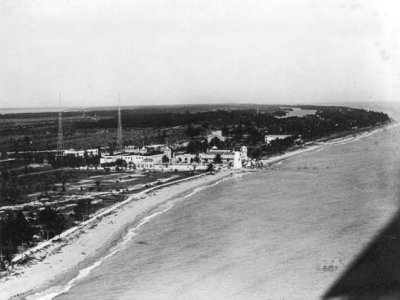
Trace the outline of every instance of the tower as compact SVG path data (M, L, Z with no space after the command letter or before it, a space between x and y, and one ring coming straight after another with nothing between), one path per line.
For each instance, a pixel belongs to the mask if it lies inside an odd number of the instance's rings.
M123 139L122 128L121 113L120 100L120 96L118 99L118 123L117 140L117 144L118 150L122 150L123 148Z
M239 151L235 151L234 154L234 158L233 167L234 169L238 169L242 168L242 160L241 155Z
M57 149L57 155L62 157L64 148L63 141L63 135L62 120L62 116L61 99L61 95L59 95L59 109L58 126L58 130Z

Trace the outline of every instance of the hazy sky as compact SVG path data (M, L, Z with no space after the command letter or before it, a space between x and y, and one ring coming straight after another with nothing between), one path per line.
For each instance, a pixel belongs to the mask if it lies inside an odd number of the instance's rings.
M233 102L276 103L397 100L400 95L399 30L400 10L395 1L362 1L296 0L291 1L275 0L141 0L122 1L110 0L0 0L0 108L15 107L57 106L59 92L65 106L115 105L120 91L122 105Z

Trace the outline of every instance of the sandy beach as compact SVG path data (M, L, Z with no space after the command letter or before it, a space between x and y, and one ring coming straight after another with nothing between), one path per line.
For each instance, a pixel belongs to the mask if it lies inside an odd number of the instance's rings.
M17 265L13 271L13 275L2 278L0 282L0 299L20 299L29 294L43 289L60 281L67 280L77 275L80 269L84 268L103 256L108 249L119 240L120 240L128 228L141 220L159 205L173 198L177 198L189 193L195 188L210 184L232 175L235 171L223 170L212 175L206 175L193 178L158 189L131 195L124 204L114 209L109 213L93 222L89 222L79 227L79 229L63 238L60 242L53 242L47 247L31 255L36 259L26 265Z

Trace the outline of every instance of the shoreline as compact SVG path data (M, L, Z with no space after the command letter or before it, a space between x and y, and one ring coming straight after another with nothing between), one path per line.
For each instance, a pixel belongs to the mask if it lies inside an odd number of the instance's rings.
M327 137L308 142L300 147L296 147L295 149L289 149L284 153L273 156L266 159L260 159L264 165L264 167L268 167L274 164L286 159L300 154L317 150L322 148L326 146L340 144L355 141L360 138L365 137L380 131L389 129L400 125L400 122L393 120L390 123L375 127L370 127L356 130L352 131L347 131L340 133Z
M150 214L156 211L162 205L170 200L183 198L198 188L210 185L234 174L247 173L246 171L223 170L212 176L204 173L199 176L186 178L183 182L171 182L168 186L157 186L138 193L129 195L127 199L102 212L102 216L96 215L91 218L91 222L86 221L71 232L63 236L61 244L54 241L31 256L37 260L16 267L13 273L2 278L0 282L0 299L23 299L27 296L45 290L50 287L67 281L75 277L83 269L100 259L116 244L126 235L130 227L134 227Z
M77 229L64 236L62 243L52 242L41 250L36 252L37 261L18 266L15 273L4 277L0 281L0 299L23 299L29 295L41 292L48 292L48 288L67 283L79 276L81 270L88 268L100 259L104 258L110 250L114 248L127 235L131 228L135 229L146 217L157 212L160 206L174 199L181 199L200 189L221 181L226 178L233 177L233 174L247 174L258 170L242 169L238 171L225 169L212 175L201 174L194 177L190 177L180 182L174 182L164 185L153 187L141 192L129 195L125 200L116 204L79 225ZM386 125L351 133L338 137L326 138L322 141L314 141L302 147L262 160L266 167L291 157L307 152L316 150L328 145L333 145L337 142L349 142L360 136L372 134L395 124L393 122Z

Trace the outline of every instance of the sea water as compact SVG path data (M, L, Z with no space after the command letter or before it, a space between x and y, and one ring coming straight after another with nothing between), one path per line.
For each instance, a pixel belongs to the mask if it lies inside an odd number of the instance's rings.
M400 191L400 127L392 126L374 133L330 142L318 150L290 158L267 170L231 178L214 185L197 190L183 198L170 201L129 231L128 235L110 251L108 256L65 285L49 296L56 299L272 299L318 299L389 220L399 207Z

